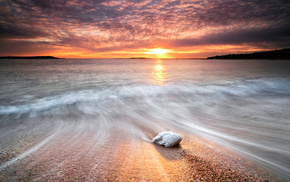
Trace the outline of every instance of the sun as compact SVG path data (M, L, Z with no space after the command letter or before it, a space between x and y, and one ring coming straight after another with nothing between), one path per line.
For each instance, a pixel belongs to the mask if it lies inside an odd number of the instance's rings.
M168 50L164 49L157 48L152 50L152 54L160 55L164 55L162 54L169 52Z
M155 49L150 49L150 52L145 52L148 54L154 54L160 57L163 57L163 54L170 52L169 50L160 48L153 48Z

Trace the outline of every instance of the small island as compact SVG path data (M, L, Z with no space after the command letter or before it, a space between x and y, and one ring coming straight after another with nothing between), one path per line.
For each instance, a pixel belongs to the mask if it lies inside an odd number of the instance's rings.
M290 48L288 49L276 50L272 51L262 52L257 52L250 54L233 54L223 55L219 56L207 57L207 59L261 59L278 60L284 60L289 59L290 61Z
M51 56L7 56L5 57L0 57L0 59L62 59L60 58L59 58Z

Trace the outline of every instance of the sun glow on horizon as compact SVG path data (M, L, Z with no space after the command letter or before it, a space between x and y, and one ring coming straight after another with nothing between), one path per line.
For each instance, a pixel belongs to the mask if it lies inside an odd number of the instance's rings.
M146 54L153 54L160 57L165 57L163 55L171 51L168 51L170 50L159 48L153 48L155 49L150 49L148 53L147 51Z

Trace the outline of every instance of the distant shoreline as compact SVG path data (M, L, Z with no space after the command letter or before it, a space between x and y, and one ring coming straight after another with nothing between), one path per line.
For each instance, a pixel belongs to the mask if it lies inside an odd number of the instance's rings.
M260 59L277 60L283 60L290 59L290 48L288 49L276 50L272 51L262 52L257 52L249 54L233 54L223 55L219 56L207 57L207 59Z
M0 57L0 59L62 59L60 58L59 58L51 56L7 56L5 57Z

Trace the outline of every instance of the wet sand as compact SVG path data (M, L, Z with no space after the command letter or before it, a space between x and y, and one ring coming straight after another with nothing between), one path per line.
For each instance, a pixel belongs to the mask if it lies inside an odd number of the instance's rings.
M166 148L147 141L151 139L159 133L155 131L136 123L121 123L116 122L111 125L91 123L87 123L84 125L60 125L44 137L37 136L38 139L23 141L28 147L16 147L19 143L11 142L12 148L9 152L19 153L16 155L10 156L2 150L1 156L0 175L0 181L277 181L282 180L277 178L263 168L259 167L231 151L211 142L184 131L176 131L183 136L183 140L179 146L172 148Z

